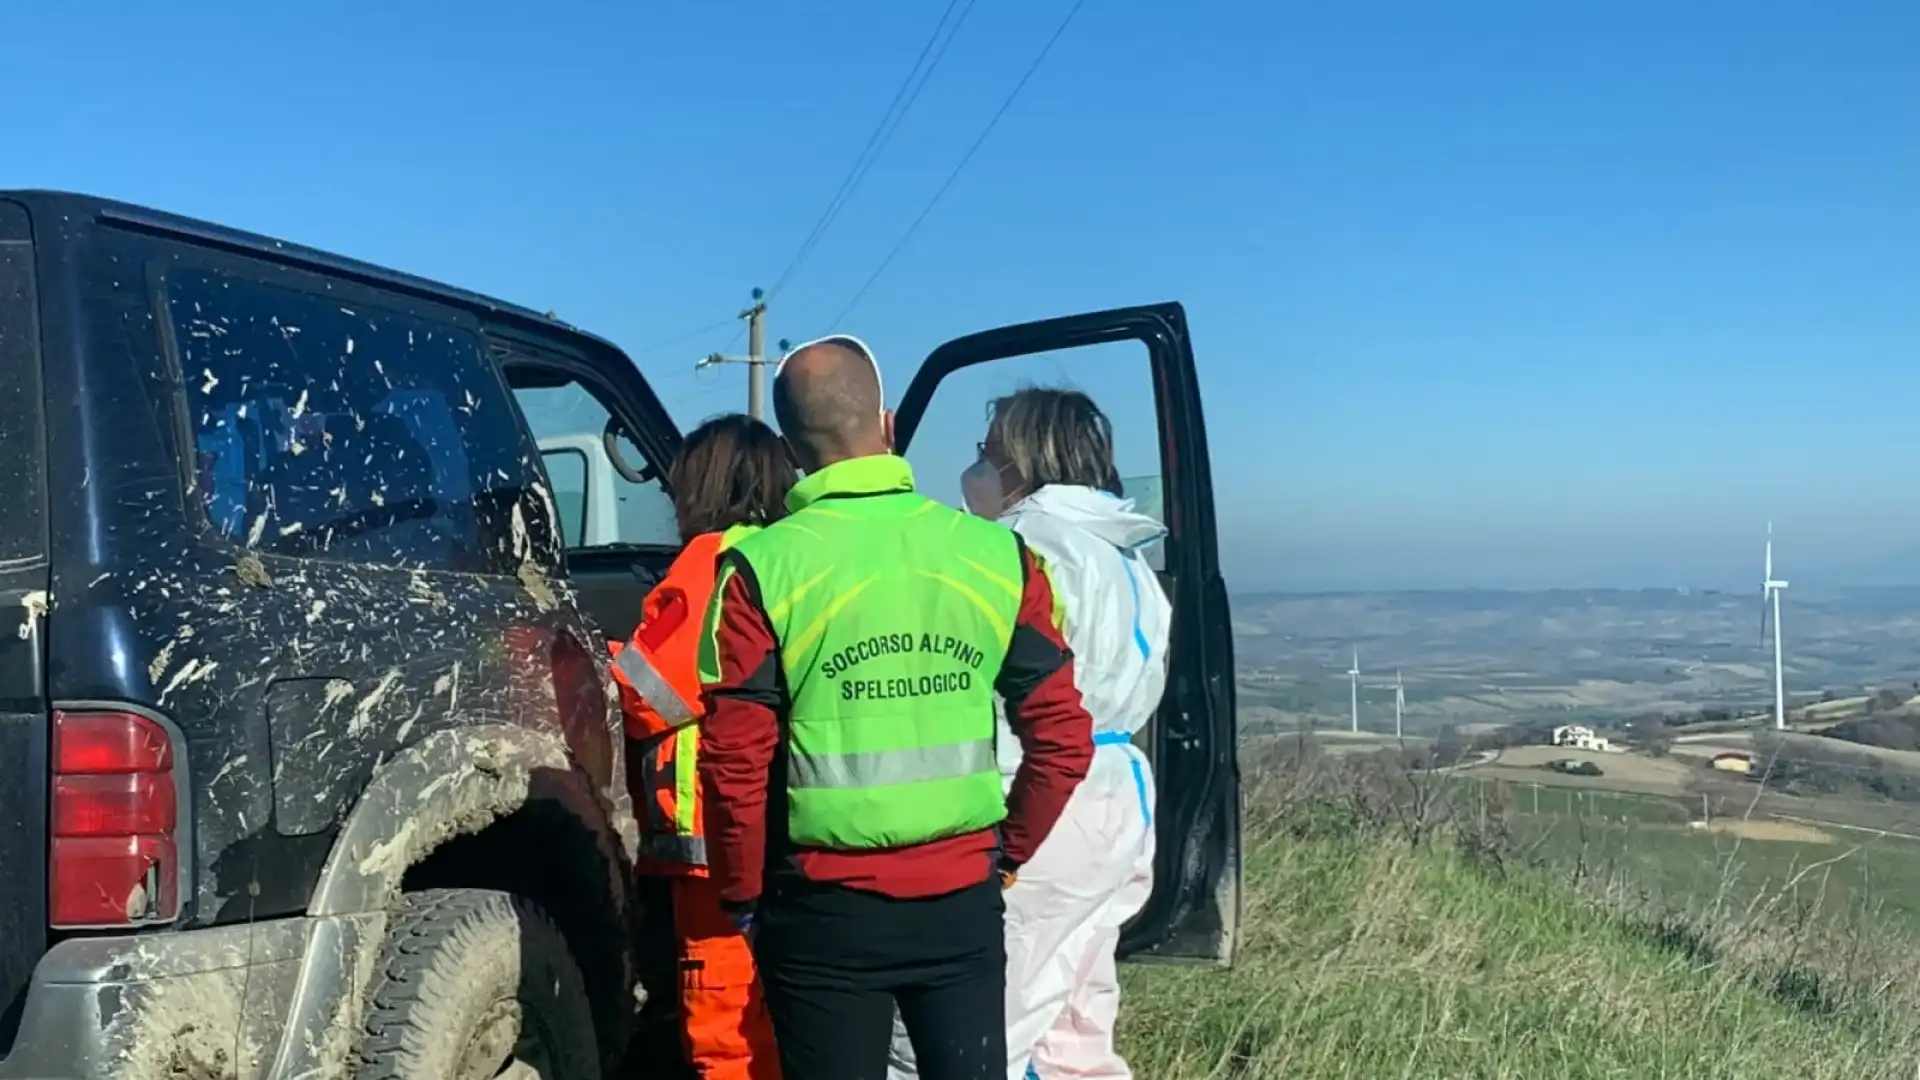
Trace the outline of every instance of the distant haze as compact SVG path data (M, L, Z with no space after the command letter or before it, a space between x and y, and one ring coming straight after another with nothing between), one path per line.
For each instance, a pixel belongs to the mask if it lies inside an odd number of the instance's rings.
M1360 696L1363 729L1392 730L1391 684L1397 672L1406 680L1408 731L1431 731L1443 724L1578 720L1715 707L1750 716L1764 711L1771 694L1770 645L1760 632L1758 590L1584 589L1521 591L1463 589L1301 594L1242 593L1234 598L1233 619L1244 725L1340 725L1348 721L1351 689L1346 672L1356 649L1363 674ZM1782 612L1787 645L1785 686L1792 705L1920 684L1920 587L1841 589L1813 585Z
M1398 529L1360 530L1335 528L1305 512L1299 520L1282 526L1223 516L1221 552L1230 587L1234 592L1477 588L1510 589L1685 587L1758 592L1765 536L1764 516L1745 529L1685 520L1664 519L1643 530L1601 526L1588 529L1535 524L1507 529L1456 522L1428 522ZM1788 603L1803 588L1920 584L1920 530L1863 508L1842 526L1827 519L1792 527L1776 524L1776 557L1780 576L1791 582Z

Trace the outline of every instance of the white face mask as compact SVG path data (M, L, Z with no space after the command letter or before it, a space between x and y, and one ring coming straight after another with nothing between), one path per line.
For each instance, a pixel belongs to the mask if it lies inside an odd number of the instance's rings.
M983 518L996 519L1005 510L1005 494L1000 470L984 458L978 458L975 463L961 474L961 486L964 504L968 511Z

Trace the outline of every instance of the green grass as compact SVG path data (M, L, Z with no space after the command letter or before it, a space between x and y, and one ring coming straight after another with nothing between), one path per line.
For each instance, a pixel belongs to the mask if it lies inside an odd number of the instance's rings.
M1403 779L1323 777L1342 765L1319 762L1314 779L1268 774L1249 800L1242 948L1234 970L1130 967L1125 977L1121 1043L1137 1076L1154 1080L1209 1078L1652 1078L1913 1078L1920 1055L1920 990L1904 944L1757 902L1788 863L1768 863L1724 886L1708 855L1715 838L1663 831L1659 843L1641 843L1647 826L1616 825L1620 852L1642 851L1647 860L1578 878L1566 870L1571 841L1552 825L1494 811L1483 826L1477 802L1459 799L1465 785L1448 785L1443 807ZM1673 890L1745 890L1749 902L1716 908L1649 900L1631 876L1645 871ZM1713 878L1684 876L1685 867L1704 867Z
M1761 841L1701 832L1659 820L1550 817L1517 816L1514 831L1541 861L1567 872L1641 890L1669 906L1750 908L1759 904L1782 918L1861 919L1883 923L1888 929L1911 933L1920 941L1920 844L1835 830L1833 843Z
M1519 852L1573 876L1639 891L1669 906L1765 906L1780 916L1876 921L1920 939L1920 842L1829 825L1823 829L1832 842L1759 841L1687 828L1699 809L1696 801L1563 788L1510 785L1500 794L1485 796L1511 810L1509 823ZM1714 799L1718 817L1742 816L1749 806L1737 799ZM1763 808L1756 817L1770 820Z
M1643 796L1548 784L1530 785L1507 784L1504 792L1491 798L1504 801L1515 815L1555 822L1569 820L1599 823L1624 821L1651 824L1659 823L1684 825L1689 816L1686 808L1671 798ZM1473 780L1470 773L1462 779Z

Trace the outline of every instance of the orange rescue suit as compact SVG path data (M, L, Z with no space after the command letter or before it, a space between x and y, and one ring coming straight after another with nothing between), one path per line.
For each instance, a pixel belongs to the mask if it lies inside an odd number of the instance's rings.
M629 784L641 825L641 872L671 875L675 928L679 944L680 1003L685 1045L694 1070L705 1080L778 1080L779 1070L772 1030L748 943L719 905L719 894L707 872L697 767L700 702L697 657L700 628L715 586L717 559L726 546L751 530L738 528L694 537L644 601L641 619L629 643L611 643L629 746Z

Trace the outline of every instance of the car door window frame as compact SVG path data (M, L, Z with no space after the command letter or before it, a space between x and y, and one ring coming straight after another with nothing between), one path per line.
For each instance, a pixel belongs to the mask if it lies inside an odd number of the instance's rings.
M577 384L626 429L625 434L655 471L663 493L672 496L666 479L667 466L678 453L682 435L636 369L631 379L611 377L603 365L576 351L546 340L508 333L488 333L488 344L524 429L536 446L535 454L550 500L555 487L513 384L511 369L530 368L561 374ZM571 546L563 554L563 559L653 549L659 545L617 543L613 545ZM583 519L590 518L590 507L583 508ZM589 467L589 500L591 496L591 471Z

